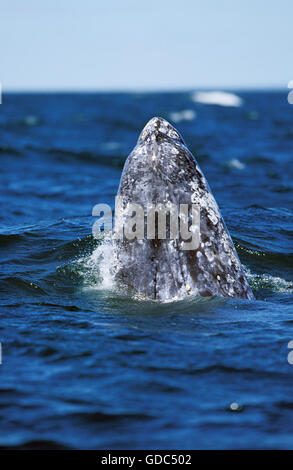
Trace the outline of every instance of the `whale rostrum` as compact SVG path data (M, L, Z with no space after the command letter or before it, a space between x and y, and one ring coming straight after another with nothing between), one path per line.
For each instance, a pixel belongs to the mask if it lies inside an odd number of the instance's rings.
M175 128L163 118L155 117L148 122L141 133L135 147L125 162L117 195L113 243L114 247L114 278L119 284L144 297L165 301L184 298L188 296L220 296L253 299L254 297L219 209L207 182L197 162L186 146L182 138Z

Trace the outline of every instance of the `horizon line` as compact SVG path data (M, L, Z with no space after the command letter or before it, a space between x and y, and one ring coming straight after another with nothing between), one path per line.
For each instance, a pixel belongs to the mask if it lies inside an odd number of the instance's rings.
M201 91L229 91L233 92L238 91L238 92L255 91L283 91L288 90L288 85L284 85L242 86L205 86L169 88L159 87L155 88L151 87L141 87L137 88L133 87L109 88L92 88L76 87L72 88L68 87L59 87L47 88L43 87L37 88L38 87L15 88L14 87L5 89L2 82L2 95L17 93L17 94L24 93L80 93L179 93Z

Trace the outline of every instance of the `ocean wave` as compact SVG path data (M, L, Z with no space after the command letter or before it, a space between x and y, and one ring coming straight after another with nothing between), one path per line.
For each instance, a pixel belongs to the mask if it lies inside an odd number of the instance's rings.
M239 107L243 104L243 100L235 94L221 91L207 91L205 92L197 92L192 95L192 100L197 103L217 105L221 106L230 107Z
M45 147L37 145L33 145L29 143L25 143L22 148L6 145L0 145L0 154L18 157L26 157L31 154L35 154L39 156L40 154L47 155L54 157L60 161L67 161L74 160L89 164L92 163L110 167L114 167L123 168L124 163L127 156L119 144L115 142L111 142L105 143L99 145L96 150L73 149L51 146L53 147Z
M70 447L69 446L65 446L62 444L54 440L39 439L39 440L35 439L37 440L29 440L21 442L18 443L20 444L15 443L14 445L1 445L0 443L0 450L31 450L29 449L38 450L61 450L70 449Z
M247 277L250 284L253 290L268 289L275 292L280 293L285 293L289 294L293 293L293 282L284 279L279 277L268 274L260 274L252 273L248 268L244 266Z
M57 157L63 159L69 159L73 158L78 160L100 164L104 166L108 166L122 168L125 161L126 155L116 154L115 155L104 153L94 152L82 150L76 150L57 148L52 148L47 150L43 149L46 153Z
M35 295L42 295L46 294L45 290L40 287L36 282L33 282L20 276L9 276L2 279L1 283L4 288L4 284L5 286L6 291L11 291L15 292L17 290L21 291L21 290L29 293L33 293Z
M169 367L157 365L148 365L145 369L151 372L169 373L169 374L173 373L175 374L179 373L183 373L190 376L214 373L215 374L229 374L234 375L239 373L254 376L256 372L254 368L246 367L239 367L231 365L219 364L212 364L204 366L201 366L194 368L189 367L188 369L179 366L171 365ZM273 377L277 374L273 371L264 371L258 370L257 372L258 376L269 376Z
M23 240L23 236L20 234L19 233L3 234L0 233L0 246L2 247L19 242Z
M5 145L0 145L0 154L18 155L20 154L20 152L17 148Z

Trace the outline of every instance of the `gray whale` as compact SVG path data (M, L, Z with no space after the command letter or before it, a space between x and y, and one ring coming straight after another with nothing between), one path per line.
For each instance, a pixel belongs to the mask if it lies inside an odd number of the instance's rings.
M155 239L114 239L114 275L117 282L143 297L165 301L192 296L217 296L253 299L254 297L219 209L207 182L197 162L186 146L182 138L175 128L163 118L155 117L149 121L143 130L134 149L126 160L119 185L118 194L122 202L120 211L116 209L114 234L125 207L129 202L142 205L171 202L177 204L196 204L200 209L200 243L196 250L182 250L182 240L159 239L156 235Z

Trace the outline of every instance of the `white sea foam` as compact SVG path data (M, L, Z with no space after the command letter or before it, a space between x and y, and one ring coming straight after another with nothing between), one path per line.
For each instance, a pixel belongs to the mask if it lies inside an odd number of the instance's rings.
M245 272L250 284L253 289L269 289L275 291L275 292L286 293L290 294L293 293L293 282L283 279L279 277L266 274L258 274L252 273L245 265L244 268Z
M243 170L244 169L246 165L238 159L237 158L233 158L227 162L227 164L230 168L234 168L239 170Z
M188 109L187 110L177 111L171 112L169 116L172 121L177 123L183 121L187 121L195 119L197 116L195 112L195 111Z
M221 91L209 91L205 92L201 91L202 92L197 92L192 95L192 101L205 104L211 104L229 107L239 107L243 104L243 100L235 94Z

